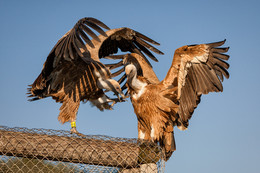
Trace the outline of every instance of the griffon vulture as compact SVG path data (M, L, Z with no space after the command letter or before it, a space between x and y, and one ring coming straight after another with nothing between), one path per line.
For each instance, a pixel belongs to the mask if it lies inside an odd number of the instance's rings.
M152 46L148 43L159 45L159 44L146 36L129 28L125 28L111 29L99 20L92 18L83 18L76 23L74 27L65 34L56 44L49 54L40 74L28 90L32 101L47 97L51 97L58 102L62 103L58 119L62 123L71 122L71 133L78 133L76 129L76 118L79 106L81 101L85 102L89 101L100 110L111 109L115 102L121 101L120 95L124 100L125 97L119 84L123 82L126 77L124 74L119 82L110 78L117 76L125 70L122 61L105 65L106 64L99 62L101 58L113 59L120 59L121 55L115 56L114 54L118 52L119 48L123 52L129 52L136 53L143 57L149 63L144 54L156 61L158 61L149 50L159 54L164 54ZM104 93L107 91L111 91L118 96L118 99L111 99ZM111 74L110 70L114 69L121 66L123 67L121 69ZM110 106L110 102L114 102ZM105 33L103 29L107 30ZM98 32L100 35L96 36ZM92 39L90 41L89 35Z
M165 78L161 81L159 81L151 67L137 54L133 53L125 55L124 63L125 65L125 72L127 76L127 85L133 107L138 120L138 138L160 143L165 152L166 160L168 160L174 150L176 149L173 131L174 126L177 126L179 129L184 130L188 127L189 122L194 110L200 102L201 95L211 92L218 92L223 91L223 76L229 79L229 74L227 70L230 65L224 61L229 59L229 55L221 54L228 51L228 47L220 47L226 42L224 41L208 44L190 45L181 47L176 50L173 59L172 64Z

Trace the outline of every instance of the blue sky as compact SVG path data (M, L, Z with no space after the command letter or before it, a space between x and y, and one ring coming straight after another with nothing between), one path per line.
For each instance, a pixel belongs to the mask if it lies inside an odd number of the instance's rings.
M40 72L48 54L59 38L65 34L82 17L94 17L99 19L111 28L130 27L152 38L162 44L158 48L166 54L158 56L159 63L153 63L154 69L160 80L164 78L170 66L175 49L187 44L206 43L227 39L226 46L230 46L229 54L230 74L230 79L224 81L224 93L213 93L202 97L202 101L194 113L188 130L183 132L176 129L175 138L177 145L177 150L166 164L166 172L187 173L234 173L242 173L246 172L255 173L259 172L260 150L260 130L259 126L260 116L259 110L260 84L259 80L260 70L259 44L260 36L260 1L255 0L237 1L220 0L216 1L207 0L191 1L92 1L59 1L55 0L49 1L6 1L0 0L0 106L1 110L0 117L0 125L33 128L58 129L70 130L70 124L61 125L57 119L60 105L50 98L34 102L28 102L25 94L27 86L33 82ZM120 137L137 138L137 120L130 101L115 105L114 110L101 112L88 104L81 104L78 115L77 127L80 132L87 134L99 134Z

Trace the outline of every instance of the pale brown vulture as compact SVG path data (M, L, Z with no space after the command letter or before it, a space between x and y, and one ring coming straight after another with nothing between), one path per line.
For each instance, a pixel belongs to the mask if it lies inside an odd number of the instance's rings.
M156 61L158 61L148 49L159 54L163 54L148 43L158 45L160 44L142 34L129 28L125 28L111 29L99 20L92 18L83 18L76 23L74 27L63 36L56 44L49 54L40 74L28 90L32 101L51 96L57 102L63 103L62 104L58 118L61 123L71 121L71 133L78 133L76 129L76 118L79 106L81 101L85 102L89 100L96 107L101 110L107 109L111 109L114 103L121 100L119 94L124 99L125 97L119 84L122 83L126 77L124 74L119 80L119 83L115 80L110 78L117 76L125 70L122 61L106 65L100 62L101 57L114 60L122 57L113 55L118 52L119 48L123 52L129 52L136 53L143 57L149 63L144 54ZM118 99L110 99L103 90L115 92L113 93L118 96ZM111 74L110 70L120 67L123 66L120 70ZM107 28L106 32L102 31ZM98 32L100 35L96 36ZM108 103L113 102L111 105ZM92 37L92 40L88 37Z
M224 61L229 59L229 55L221 54L228 51L228 47L219 48L226 42L225 41L207 44L184 46L176 50L173 59L172 64L165 78L161 81L159 81L151 67L137 54L133 53L125 55L124 63L125 65L125 72L127 76L127 85L134 110L138 120L138 138L160 143L165 152L166 160L168 160L174 150L176 149L173 131L174 126L177 126L179 129L184 130L188 127L189 120L192 115L194 110L200 102L201 95L211 92L216 92L223 91L223 76L229 79L229 74L227 70L229 68L229 64Z

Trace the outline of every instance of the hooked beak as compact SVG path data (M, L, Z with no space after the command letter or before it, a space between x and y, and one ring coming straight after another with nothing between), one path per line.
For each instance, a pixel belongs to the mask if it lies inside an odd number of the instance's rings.
M120 103L121 101L121 99L119 94L117 94L117 96Z
M112 91L114 94L115 95L117 96L119 102L124 101L124 100L126 97L121 89L121 88L117 81L116 81L112 79L108 80L106 80L106 84L109 86L108 90Z

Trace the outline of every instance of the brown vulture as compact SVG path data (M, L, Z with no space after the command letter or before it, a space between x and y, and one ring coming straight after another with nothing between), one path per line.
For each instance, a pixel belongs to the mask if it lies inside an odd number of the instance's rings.
M193 45L189 45L178 48L175 52L171 66L165 78L160 82L152 69L142 57L137 54L133 53L125 55L124 61L125 67L125 72L127 76L127 85L133 107L138 120L138 138L155 142L160 144L165 152L166 159L167 161L176 148L173 131L174 126L177 126L179 129L184 130L188 127L189 121L195 109L200 102L201 95L211 92L222 92L223 88L222 84L224 76L229 79L229 74L227 70L230 65L224 61L229 60L229 56L223 53L227 52L230 47L220 47L226 42L224 41L206 44Z
M31 98L30 101L41 99L47 97L51 97L58 102L62 104L58 118L61 123L71 122L71 132L79 134L76 129L76 118L79 106L81 101L85 102L89 101L100 110L111 109L114 104L122 99L126 99L119 84L120 84L126 79L126 75L124 75L117 81L111 78L115 77L124 72L124 67L122 60L118 62L112 61L123 57L120 55L115 55L118 51L136 53L144 58L149 63L146 57L147 56L156 61L158 61L150 51L160 54L164 54L152 46L150 44L158 45L160 44L140 33L129 28L110 29L107 25L96 19L92 18L83 18L78 21L73 28L66 33L56 44L49 54L40 74L28 90ZM104 92L111 91L118 96L118 99L111 99ZM100 61L101 58L106 58L114 63L105 64ZM113 73L110 71L121 66L121 69ZM103 29L107 29L106 33Z

